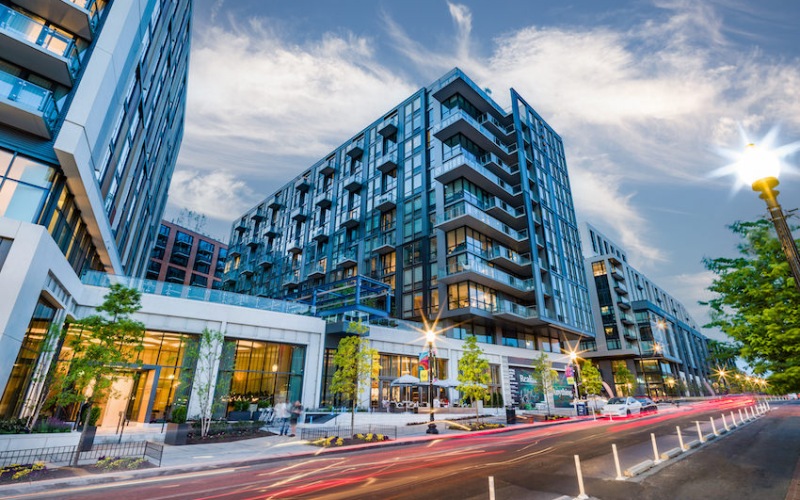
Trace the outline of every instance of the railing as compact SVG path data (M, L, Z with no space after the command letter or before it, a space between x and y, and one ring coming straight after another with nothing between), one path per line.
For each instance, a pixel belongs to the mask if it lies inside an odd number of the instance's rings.
M96 460L102 457L140 457L157 466L161 465L163 454L163 444L144 441L94 445L91 450L79 452L79 463L85 463L90 460ZM37 462L46 462L53 465L68 465L74 459L77 446L67 446L5 451L0 452L0 467L5 467L14 464L28 465Z
M480 164L475 156L467 153L462 153L451 158L433 169L431 174L434 178L440 176L445 173L455 169L462 165L466 165L487 178L492 183L497 185L512 196L518 195L523 191L520 185L512 186L501 179L487 168Z
M485 252L485 258L489 259L500 258L504 258L521 266L526 266L531 264L530 254L520 254L514 251L500 245L495 245Z
M388 202L392 203L396 203L396 190L392 189L391 191L383 193L377 198L375 202L375 206L378 206Z
M98 271L86 271L81 279L82 283L93 286L108 287L113 283L118 283L146 294L175 297L214 303L278 312L297 314L313 314L314 310L311 306L302 303L278 300L224 291L137 278L106 274Z
M0 71L0 96L9 100L41 112L44 119L48 126L52 128L56 121L58 116L58 110L52 92L27 81L2 71Z
M356 434L381 434L391 439L397 439L397 427L384 425L363 425L351 427L350 425L336 425L338 426L320 428L314 427L304 427L300 429L301 433L301 440L313 441L330 437L336 437L349 438Z
M524 292L528 292L535 289L535 281L531 279L522 279L490 266L481 259L471 254L462 254L453 261L448 263L446 271L448 276L464 272L474 272L486 276L495 281L507 285Z
M75 40L68 37L23 14L4 5L0 4L0 29L4 29L14 33L21 38L43 48L54 55L67 59L70 71L73 76L77 73L80 65L79 55Z
M473 127L480 132L506 154L513 154L517 149L516 144L506 145L490 131L469 114L459 108L456 108L448 115L443 116L443 120L434 127L433 134L435 134L456 122L462 119L467 122Z
M443 215L437 218L437 224L452 220L461 216L468 215L509 236L518 241L525 241L528 237L527 229L518 231L504 224L495 218L485 213L479 208L465 201L448 208Z
M493 311L494 314L509 314L521 317L527 319L534 319L539 317L537 307L535 306L526 306L504 299L497 300L497 302Z

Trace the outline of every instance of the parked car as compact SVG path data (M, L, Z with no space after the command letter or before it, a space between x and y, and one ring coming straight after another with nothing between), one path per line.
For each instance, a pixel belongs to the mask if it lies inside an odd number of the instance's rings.
M633 397L616 397L608 400L608 401L603 410L603 415L614 416L625 416L640 413L642 404Z
M638 397L636 398L641 404L641 413L654 413L658 411L657 404L648 397Z

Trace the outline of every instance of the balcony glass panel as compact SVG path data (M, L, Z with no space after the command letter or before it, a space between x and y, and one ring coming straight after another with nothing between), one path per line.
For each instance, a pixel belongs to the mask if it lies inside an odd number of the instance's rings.
M37 111L41 112L44 119L50 128L54 125L58 115L58 111L51 91L43 88L0 70L0 97Z
M0 29L5 29L25 40L39 46L56 55L68 59L70 63L70 71L74 74L77 70L79 65L78 50L74 39L65 32L46 26L42 23L20 12L14 10L4 5L0 5Z

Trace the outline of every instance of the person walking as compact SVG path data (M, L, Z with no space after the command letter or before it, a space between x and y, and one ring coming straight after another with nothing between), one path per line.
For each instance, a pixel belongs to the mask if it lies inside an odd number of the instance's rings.
M302 405L300 401L295 401L292 406L291 410L290 421L291 430L290 431L289 437L295 437L297 424L300 417L303 411Z
M288 405L285 400L281 399L278 403L275 408L275 417L278 421L279 429L279 435L288 435L289 425L290 409Z

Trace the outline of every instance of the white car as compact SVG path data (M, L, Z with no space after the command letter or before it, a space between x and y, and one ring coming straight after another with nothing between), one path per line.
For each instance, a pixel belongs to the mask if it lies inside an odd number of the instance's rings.
M632 397L616 397L608 400L603 410L603 415L614 416L626 416L640 413L641 409L641 403Z

